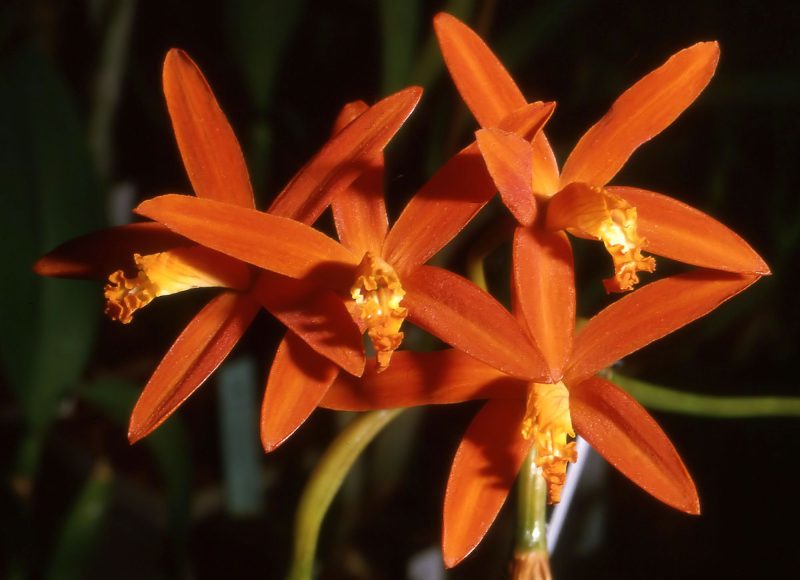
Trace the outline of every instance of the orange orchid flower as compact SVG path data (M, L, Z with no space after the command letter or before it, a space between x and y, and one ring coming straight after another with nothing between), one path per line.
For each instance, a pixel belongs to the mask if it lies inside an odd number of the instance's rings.
M521 231L514 242L528 254L525 268L515 268L514 311L528 338L529 346L533 349L542 331L552 331L555 348L544 354L545 366L537 359L531 360L530 375L559 377L549 384L511 377L461 352L450 350L428 353L397 352L392 367L380 375L371 363L361 379L340 376L320 404L331 409L359 411L488 399L469 426L456 453L447 486L443 524L443 553L447 567L455 566L477 546L500 511L526 455L535 447L536 461L548 483L550 501L557 501L566 476L566 464L575 459L574 444L567 441L578 432L607 460L640 487L668 505L688 513L699 514L699 502L693 481L671 442L647 412L630 396L597 373L617 360L699 318L759 279L756 275L700 270L656 281L621 298L588 321L574 339L575 305L570 245L564 233Z
M329 292L295 279L257 270L249 265L184 238L155 223L140 223L103 230L68 242L37 261L35 269L40 275L85 278L108 278L106 314L124 323L130 322L134 312L157 297L199 287L223 288L191 321L170 348L145 387L133 411L128 436L132 443L149 434L201 385L231 351L262 306L273 314L318 356L327 357L352 374L363 373L364 355L359 331L339 299ZM200 198L255 210L251 184L240 146L201 71L185 52L173 48L166 56L163 73L164 92L179 149L195 194ZM331 198L352 184L373 157L380 153L414 108L421 95L420 88L409 88L370 107L330 139L277 197L268 211L275 215L312 223L329 204ZM131 278L125 274L131 271L138 272Z
M527 103L525 98L501 63L476 33L452 16L440 12L433 21L446 64L462 97L483 129L477 133L478 144L505 204L523 227L536 221L538 206L544 206L536 223L551 231L564 230L579 236L601 240L613 259L615 276L604 281L607 291L629 291L639 281L638 271L653 272L656 260L642 254L643 250L693 265L740 273L770 274L767 265L738 235L703 213L669 197L639 188L607 186L636 149L670 125L695 99L711 79L720 56L717 42L702 42L676 53L664 64L641 79L617 99L607 114L587 131L569 155L561 173L544 131L528 141L499 127L501 120Z
M386 368L404 336L400 329L405 318L448 343L509 374L530 379L547 380L547 376L531 375L529 362L540 354L529 345L510 314L490 295L462 277L424 263L454 237L496 191L474 142L447 162L412 199L390 230L383 200L382 159L373 157L372 166L353 186L333 197L332 205L340 243L299 222L211 200L169 195L145 201L135 211L209 248L262 268L336 293L373 342L380 370ZM304 346L290 332L279 348L268 383L262 410L262 442L266 450L274 449L300 425L314 409L338 374L336 366ZM503 127L530 138L545 124L552 110L552 104L531 103L504 121ZM348 114L357 114L357 103Z

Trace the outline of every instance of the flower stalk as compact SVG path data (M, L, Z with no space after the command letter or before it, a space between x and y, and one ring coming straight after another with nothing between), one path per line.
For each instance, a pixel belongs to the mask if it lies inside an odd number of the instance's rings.
M549 580L551 576L549 566L546 531L547 483L542 474L542 469L536 465L536 451L533 447L527 456L519 473L517 484L518 501L517 510L517 524L512 577L516 580Z

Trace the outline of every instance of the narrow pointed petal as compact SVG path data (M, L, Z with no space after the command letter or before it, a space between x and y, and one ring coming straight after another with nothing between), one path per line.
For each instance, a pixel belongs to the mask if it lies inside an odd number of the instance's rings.
M408 270L427 261L458 234L461 230L494 195L496 189L475 142L451 158L412 198L388 234L384 248L384 257L399 272ZM537 102L526 106L504 119L499 128L529 139L538 134L553 112L554 104Z
M227 120L201 71L186 53L177 49L170 49L164 62L163 77L164 91L175 134L184 164L196 196L254 208L253 194L248 172L239 144Z
M699 498L692 479L675 448L657 423L635 399L611 383L599 377L593 377L570 389L570 404L572 419L576 432L583 437L611 464L640 487L667 505L690 514L700 514Z
M532 188L532 148L529 142L514 134L495 129L482 129L476 133L476 140L482 156L504 203L518 221L525 226L530 225L536 217L536 202Z
M550 378L541 355L511 314L490 295L466 279L443 269L429 266L421 266L403 280L403 285L407 293L402 305L408 308L408 320L454 347L508 374L532 381L545 382Z
M653 282L636 290L613 303L590 320L576 336L572 359L564 380L569 384L576 384L627 355L703 316L748 287L758 279L758 275L744 275L704 270L698 270Z
M439 13L434 18L434 27L446 66L463 99L482 127L496 127L505 116L526 104L525 98L505 68L480 37L466 25L447 13Z
M34 266L34 271L39 275L52 277L73 278L105 279L113 272L120 269L128 271L135 270L133 254L138 253L143 255L155 253L192 244L189 240L171 231L163 225L151 222L144 222L100 230L71 240L59 246L38 260Z
M525 439L521 433L521 424L525 411L525 404L519 401L489 400L473 419L456 453L448 481L444 505L443 528L443 554L446 567L453 567L465 558L482 540L505 501L522 464L533 443L533 438Z
M527 389L527 383L511 377L458 350L447 349L441 351L422 353L403 351L395 352L388 368L378 373L374 358L370 360L363 377L359 379L349 376L341 375L329 389L319 406L338 410L363 411L374 409L407 407L434 404L448 404L478 399L515 399L524 405Z
M335 135L343 130L348 125L365 112L369 107L365 101L357 100L345 104L338 114L333 126L332 135Z
M333 136L311 160L300 170L274 201L269 210L273 214L294 219L309 224L314 222L339 192L350 186L353 182L383 150L411 113L420 99L423 90L418 87L410 87L382 100L371 107Z
M762 258L737 234L719 222L704 213L670 197L650 191L628 187L609 187L608 189L637 208L639 233L647 240L646 251L696 266L741 273L771 274L769 268Z
M168 418L208 377L228 355L241 337L259 310L259 305L246 295L234 292L223 292L206 305L185 328L162 360L144 389L132 412L128 434L129 442L134 443L149 434Z
M159 222L176 232L198 243L264 269L295 278L310 278L336 290L346 290L352 282L354 268L360 260L337 242L311 227L290 219L210 200L178 195L165 195L145 201L134 211Z
M262 272L252 290L252 294L260 304L317 352L349 373L359 376L363 373L365 365L365 357L360 329L353 320L342 298L332 292L302 280L297 280L269 272Z
M262 444L266 452L271 452L286 440L311 414L339 373L339 367L320 355L290 330L284 338L278 348L269 374L261 411L260 427Z
M364 172L351 185L334 196L332 204L335 225L341 243L357 255L363 255L368 251L376 255L381 255L383 243L388 230L388 220L384 199L384 157L380 155L370 161Z
M536 342L547 364L553 381L560 380L571 352L575 323L575 305L576 301L573 258L569 241L563 232L548 232L540 228L526 228L518 227L514 236L512 280L516 307L520 310L529 332Z
M700 42L675 54L663 65L641 79L618 98L604 117L584 134L565 163L561 178L562 187L574 182L584 182L599 186L605 185L613 178L637 148L669 126L697 97L707 85L714 73L719 59L719 48L717 42Z

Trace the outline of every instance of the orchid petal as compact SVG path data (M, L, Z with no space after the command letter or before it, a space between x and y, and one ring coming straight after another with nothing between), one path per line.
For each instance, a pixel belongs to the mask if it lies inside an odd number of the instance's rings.
M522 464L533 443L533 438L525 439L521 433L521 425L525 411L525 405L519 401L489 400L473 419L456 453L448 481L444 505L443 554L446 567L453 567L466 557L480 542L495 519L506 499Z
M301 169L272 203L269 213L294 219L309 224L314 222L338 193L348 187L365 169L368 165L385 147L414 109L422 94L422 88L410 87L386 98L371 107L333 136L311 160Z
M656 281L640 288L616 301L587 322L575 339L572 361L567 369L565 383L576 384L627 355L701 317L748 287L760 277L755 275L743 275L704 270L699 270Z
M475 142L474 142L449 160L412 198L388 234L383 251L386 260L399 272L407 271L427 261L451 240L493 196L496 190ZM529 139L538 134L553 112L554 104L537 102L519 109L503 120L499 128Z
M561 177L561 187L574 182L586 182L600 187L612 179L639 146L664 130L692 103L707 85L714 73L719 57L719 48L717 42L700 42L675 54L664 64L641 79L618 98L606 115L586 132L575 147L565 163Z
M145 387L132 412L128 435L130 442L134 443L149 434L168 418L208 377L230 353L259 310L258 304L247 296L234 292L223 292L209 302L186 327L164 357Z
M563 232L548 232L540 228L520 228L516 230L513 243L513 282L515 305L521 312L530 334L536 342L547 364L553 381L560 380L572 349L572 342L575 325L575 301L574 267L570 242Z
M769 267L757 253L737 234L719 222L704 213L670 197L642 189L626 187L608 187L609 191L618 195L637 208L639 233L647 240L646 251L697 266L727 271L765 275L770 273Z
M469 281L444 269L422 265L402 280L406 293L403 306L407 307L409 320L447 343L508 374L533 381L544 382L550 378L541 355L509 312L490 295Z
M312 349L296 335L289 330L278 348L270 372L263 401L260 420L262 444L266 452L271 452L287 439L311 414L339 373L338 367Z
M345 304L338 295L303 280L297 280L269 272L261 272L256 283L251 291L255 299L266 309L309 345L313 349L351 374L359 376L364 372L365 358L361 332L353 320Z
M396 351L388 368L378 373L374 358L370 360L362 379L341 375L328 391L319 406L338 410L361 411L385 408L394 408L438 404L448 404L477 399L518 399L524 404L527 383L511 377L458 350L448 349L440 351L421 353L406 351Z
M342 244L357 255L363 255L368 251L376 255L381 255L383 243L388 230L388 220L384 200L384 158L380 155L371 161L362 174L347 188L339 192L332 200L332 208L338 236Z
M332 135L335 135L343 130L348 125L365 112L369 107L365 101L357 100L348 103L344 105L337 116L333 126Z
M264 269L295 278L313 278L325 286L338 290L346 290L353 281L353 270L360 260L338 243L315 229L290 219L215 201L179 195L165 195L142 202L135 211L165 225L174 231L198 243Z
M657 423L636 400L613 384L599 377L593 377L570 388L570 409L575 430L583 437L611 464L640 487L661 501L679 510L692 514L700 514L699 499L692 479L675 448Z
M34 271L39 275L52 277L105 279L113 272L120 269L128 271L135 270L133 254L138 253L143 255L155 253L182 246L191 245L191 241L174 233L163 225L151 222L143 222L100 230L71 240L59 246L38 260L34 266Z
M476 140L482 156L504 203L520 224L527 225L531 224L536 216L536 201L532 188L532 149L529 142L516 135L496 129L482 129L476 133Z
M163 82L167 105L182 158L195 193L199 197L217 200L245 207L254 207L253 194L247 169L239 144L209 85L198 67L184 51L172 48L168 53L164 63Z

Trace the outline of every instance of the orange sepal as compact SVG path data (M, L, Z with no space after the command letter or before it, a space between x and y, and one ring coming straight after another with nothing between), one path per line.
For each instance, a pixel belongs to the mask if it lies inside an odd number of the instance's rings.
M355 100L344 105L335 119L332 131L332 135L335 135L343 130L348 125L365 112L370 107L367 103L361 100Z
M332 197L347 187L366 169L368 165L386 146L414 109L422 94L422 88L410 87L383 99L371 107L333 136L311 160L300 170L273 202L269 209L270 213L294 219L309 224L314 222L329 204Z
M691 477L674 447L657 423L635 399L611 383L599 377L593 377L570 388L570 409L575 430L611 464L640 487L664 503L689 514L700 514L699 496Z
M171 49L166 56L163 71L163 85L169 112L182 158L196 196L254 208L253 194L245 161L238 142L208 83L197 66L183 50Z
M627 187L611 187L607 189L637 208L639 233L647 240L646 251L696 266L741 273L770 274L770 269L761 257L737 234L719 222L704 213L670 197L642 189Z
M259 305L246 295L234 292L223 292L208 303L186 327L164 357L145 387L132 412L128 434L129 442L134 443L149 434L168 418L208 377L220 364L239 340L259 310Z
M487 170L476 143L472 143L448 161L411 199L396 222L387 235L384 248L384 257L401 274L428 260L458 234L461 230L494 195L496 188ZM554 107L552 103L536 102L514 112L500 124L500 129L512 132L528 140L541 132L542 128L552 114Z
M548 232L539 228L527 228L517 227L513 242L512 282L515 309L521 313L529 331L547 363L553 381L560 380L572 348L572 343L575 326L575 291L573 258L569 241L563 232Z
M443 554L446 567L454 567L475 548L485 535L506 499L525 457L533 444L533 438L525 439L521 433L521 424L525 411L525 404L519 401L491 400L486 403L473 420L463 438L455 456L448 481L444 505L443 526Z
M311 278L330 288L345 291L352 282L354 269L360 259L334 240L311 227L290 219L215 201L171 194L158 197L145 201L136 208L137 213L164 224L172 230L198 243L264 269L295 278Z
M337 234L342 244L355 254L362 255L368 251L376 255L381 255L383 243L388 230L388 220L384 200L384 162L381 154L371 161L362 174L348 187L336 194L331 202Z
M489 294L467 280L444 269L428 266L421 266L402 280L406 295L403 305L408 308L408 320L447 343L508 374L532 381L545 382L549 381L549 374L541 355L511 314Z
M606 115L586 132L575 147L565 163L561 177L561 187L574 182L582 182L600 186L604 185L612 179L638 147L668 127L695 99L707 85L714 73L719 57L719 48L717 42L701 42L676 53L663 65L641 79L618 98Z
M512 133L490 128L476 131L476 141L489 172L499 192L503 202L521 225L530 225L536 217L536 201L532 188L532 148L528 141Z
M743 275L707 270L698 270L653 282L636 290L613 303L587 322L576 337L571 363L567 370L565 382L570 385L582 381L627 355L701 317L754 283L760 277L755 275Z
M65 242L38 260L34 265L34 272L40 275L54 277L104 279L118 269L129 271L135 270L133 254L138 253L142 255L155 253L183 246L192 245L191 241L173 232L161 224L150 222L144 222L103 229Z
M305 281L293 279L270 272L261 272L251 291L255 299L267 310L309 345L313 349L351 374L359 376L364 372L365 357L360 329L353 320L345 304L340 297L332 292Z
M289 330L278 348L270 372L261 409L260 428L262 444L266 452L271 452L286 440L311 414L339 373L338 367L312 349L296 335Z
M448 404L478 399L518 399L524 404L527 383L511 377L458 350L448 349L440 351L423 353L400 351L394 353L390 366L379 373L374 359L369 360L366 370L361 380L342 374L330 388L320 406L337 410L364 411L374 409L407 407L434 404Z

